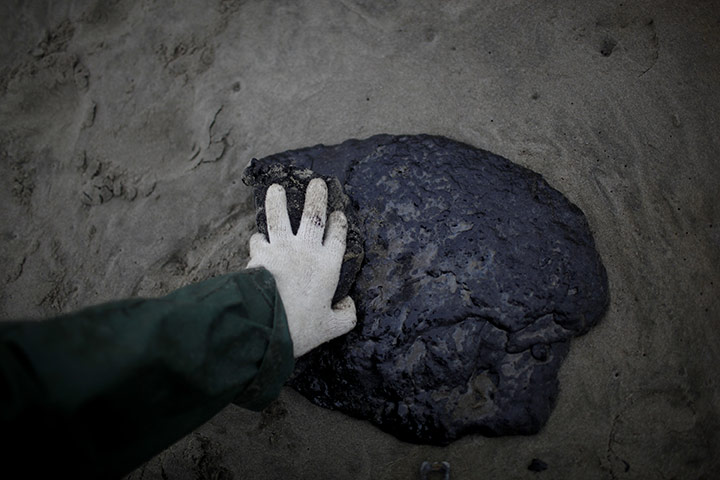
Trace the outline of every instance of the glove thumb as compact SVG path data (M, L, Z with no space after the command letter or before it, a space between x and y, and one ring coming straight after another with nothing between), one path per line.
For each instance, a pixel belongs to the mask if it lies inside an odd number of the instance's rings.
M328 334L330 339L335 338L348 332L356 326L357 322L356 309L355 304L351 297L346 296L333 307L331 316L332 318Z

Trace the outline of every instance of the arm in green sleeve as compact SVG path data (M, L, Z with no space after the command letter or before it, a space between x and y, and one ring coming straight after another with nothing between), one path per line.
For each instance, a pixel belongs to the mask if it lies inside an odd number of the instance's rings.
M231 402L259 411L277 396L294 365L293 350L283 307L271 275L265 269L253 269L188 286L161 298L126 300L97 306L46 321L0 323L0 432L4 470L9 471L8 462L20 464L27 475L34 472L70 473L72 477L113 478L127 473L212 417Z

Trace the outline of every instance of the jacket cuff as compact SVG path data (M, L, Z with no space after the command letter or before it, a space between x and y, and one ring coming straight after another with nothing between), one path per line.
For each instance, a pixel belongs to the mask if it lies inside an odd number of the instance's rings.
M241 407L256 411L262 410L278 397L285 382L290 376L294 368L293 344L289 331L286 314L273 277L265 268L255 268L244 271L245 278L250 280L263 298L272 314L270 318L272 322L271 329L266 350L257 374L250 384L232 402Z

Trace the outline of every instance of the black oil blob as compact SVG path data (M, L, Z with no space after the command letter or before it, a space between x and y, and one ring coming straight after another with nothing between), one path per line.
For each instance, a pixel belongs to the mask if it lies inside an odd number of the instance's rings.
M388 432L406 441L444 445L470 432L489 435L538 433L553 411L558 391L557 373L569 347L570 338L585 333L600 320L608 305L607 277L583 213L539 175L494 154L443 137L378 135L365 140L349 140L336 146L317 146L278 154L253 162L252 171L270 171L276 163L337 179L349 197L362 235L365 258L350 293L357 305L358 325L352 332L317 348L297 361L295 375L288 383L316 404L369 420Z
M605 57L609 57L617 45L617 43L613 38L606 37L603 41L600 50L601 55Z
M547 470L548 466L548 464L540 459L534 458L528 466L528 470L538 473Z

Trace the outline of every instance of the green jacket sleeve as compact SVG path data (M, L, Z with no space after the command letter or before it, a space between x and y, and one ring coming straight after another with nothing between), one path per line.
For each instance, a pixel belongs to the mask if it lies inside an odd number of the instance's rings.
M276 397L294 367L293 350L283 307L271 274L262 268L219 277L186 287L158 299L131 299L97 306L46 321L0 323L0 449L4 471L23 472L28 479L35 473L69 473L72 478L110 478L124 475L212 417L231 402L259 411ZM14 462L22 469L11 468Z

